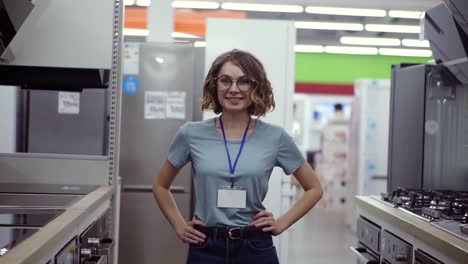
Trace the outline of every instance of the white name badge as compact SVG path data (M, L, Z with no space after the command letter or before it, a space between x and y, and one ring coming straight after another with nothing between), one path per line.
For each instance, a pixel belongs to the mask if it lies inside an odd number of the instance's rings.
M219 188L218 191L217 207L222 208L246 208L246 190L243 189L239 187L235 186L235 187L231 189L230 187Z

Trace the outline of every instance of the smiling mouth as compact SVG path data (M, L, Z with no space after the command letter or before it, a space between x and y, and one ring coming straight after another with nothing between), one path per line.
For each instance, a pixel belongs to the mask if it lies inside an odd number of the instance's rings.
M226 97L226 99L232 102L238 102L242 100L243 100L243 98L233 97Z

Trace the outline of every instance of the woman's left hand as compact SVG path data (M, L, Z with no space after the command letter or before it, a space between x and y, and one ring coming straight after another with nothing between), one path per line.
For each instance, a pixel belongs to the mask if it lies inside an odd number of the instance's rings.
M274 217L272 213L267 211L261 211L254 216L253 219L252 225L258 227L265 227L261 230L264 232L270 232L275 236L276 236L282 233L283 231L278 222Z

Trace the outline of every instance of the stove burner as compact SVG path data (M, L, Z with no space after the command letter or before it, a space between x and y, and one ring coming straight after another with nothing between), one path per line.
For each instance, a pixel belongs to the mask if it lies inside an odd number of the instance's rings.
M382 194L382 199L416 214L431 220L437 220L441 219L454 220L463 223L468 223L468 192L462 191L438 190L406 189L402 188L398 188L390 194Z
M433 225L446 231L468 242L468 191L433 190L411 189L398 188L389 194L381 194L382 200L391 203L396 207L400 207L406 211L429 221Z

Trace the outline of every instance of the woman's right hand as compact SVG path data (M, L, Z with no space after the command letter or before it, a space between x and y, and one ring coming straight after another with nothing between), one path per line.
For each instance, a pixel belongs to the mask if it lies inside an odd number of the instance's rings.
M190 221L177 231L177 233L180 239L185 243L197 244L202 243L206 239L206 235L202 233L194 228L197 225L204 226L205 224L201 221L193 217L191 221Z

